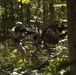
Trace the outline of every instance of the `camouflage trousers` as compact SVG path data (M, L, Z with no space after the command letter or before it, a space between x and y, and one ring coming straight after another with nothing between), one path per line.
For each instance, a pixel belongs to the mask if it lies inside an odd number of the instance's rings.
M22 43L18 42L13 44L15 44L15 47L18 51L23 57L24 60L25 54L26 54L25 49L22 45Z

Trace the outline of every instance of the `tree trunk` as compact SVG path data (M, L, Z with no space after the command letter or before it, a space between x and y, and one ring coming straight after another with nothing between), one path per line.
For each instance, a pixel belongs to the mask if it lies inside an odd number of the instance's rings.
M43 29L45 29L48 25L49 27L49 20L48 9L49 9L48 6L48 1L44 0L43 1Z
M30 8L30 4L26 4L26 13L27 23L30 28L30 14L31 16Z
M50 14L50 21L55 18L56 18L55 14L55 10L53 4L54 4L53 0L50 4L49 2L49 8L50 12L49 10Z
M76 9L75 11L76 5L76 0L66 0L67 4L67 13L68 27L68 41L69 45L70 59L71 61L75 61L76 59ZM71 67L71 69L72 75L76 75L76 64L73 64Z

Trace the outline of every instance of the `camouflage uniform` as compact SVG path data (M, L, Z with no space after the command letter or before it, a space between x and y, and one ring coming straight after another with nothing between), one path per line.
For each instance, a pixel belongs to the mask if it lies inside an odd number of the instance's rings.
M52 20L51 22L51 26L50 26L46 29L45 34L43 38L44 43L47 43L54 44L54 45L58 43L59 37L59 33L57 29L58 25L59 25L59 21L57 20Z
M15 29L17 28L21 28L23 24L21 23L23 22L18 22L17 21L16 26L15 26L10 30L11 36L12 34L12 39L14 43L17 50L21 53L24 58L25 54L25 50L22 46L21 42L22 38L22 33L20 31L16 32Z

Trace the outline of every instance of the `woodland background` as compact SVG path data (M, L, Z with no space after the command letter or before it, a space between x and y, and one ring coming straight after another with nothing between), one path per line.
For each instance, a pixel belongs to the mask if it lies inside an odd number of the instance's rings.
M55 18L60 20L60 22L65 24L66 26L67 24L67 8L66 1L64 0L0 0L0 75L71 75L70 71L69 54L68 41L67 36L63 39L59 41L58 45L56 46L56 50L51 51L51 49L50 47L46 49L47 48L39 46L38 48L34 47L30 41L25 41L25 45L24 46L27 52L26 59L27 59L27 63L24 63L21 58L21 57L15 49L13 49L13 46L11 38L9 31L15 24L18 21L22 21L25 26L25 27L30 28L34 30L37 28L39 32L43 29L50 25L51 20ZM51 55L49 54L50 52L51 54Z

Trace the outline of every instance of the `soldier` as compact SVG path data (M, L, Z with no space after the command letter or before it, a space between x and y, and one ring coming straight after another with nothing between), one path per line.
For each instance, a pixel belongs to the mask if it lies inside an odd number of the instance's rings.
M20 52L23 57L23 60L25 55L25 50L22 46L21 41L25 36L23 36L21 30L23 23L21 22L16 22L15 26L10 30L11 36L12 34L12 39L15 45L16 49Z
M42 32L41 38L44 42L45 43L53 44L54 45L58 44L59 40L64 38L67 34L67 30L65 33L62 33L62 31L67 29L68 28L62 25L60 26L62 27L59 27L60 21L55 19L54 18L51 22L51 25L44 29Z

